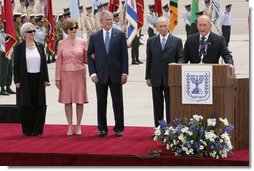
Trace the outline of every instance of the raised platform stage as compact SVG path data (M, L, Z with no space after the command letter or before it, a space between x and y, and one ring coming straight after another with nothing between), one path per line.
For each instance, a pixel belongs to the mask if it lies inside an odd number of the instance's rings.
M97 137L97 126L83 126L82 129L83 134L80 136L66 136L67 126L65 125L46 125L44 131L44 135L39 137L26 137L22 135L20 124L6 124L2 123L0 126L0 165L5 166L249 166L249 150L242 150L234 151L234 155L226 159L199 158L187 157L176 157L172 155L166 150L164 145L162 145L158 142L153 141L152 136L154 130L150 127L127 127L125 128L123 137L115 137L111 127L109 127L108 137ZM157 157L146 153L154 150L162 150L165 154Z

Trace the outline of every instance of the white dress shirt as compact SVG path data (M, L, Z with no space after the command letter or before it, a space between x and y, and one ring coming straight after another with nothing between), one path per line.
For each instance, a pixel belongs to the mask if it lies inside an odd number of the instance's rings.
M162 45L163 38L166 40L166 43L169 36L169 33L167 33L165 37L164 35L164 38L160 33L160 41Z
M30 49L26 48L26 56L27 72L30 73L39 73L40 71L41 62L41 58L37 48L36 47L32 49Z

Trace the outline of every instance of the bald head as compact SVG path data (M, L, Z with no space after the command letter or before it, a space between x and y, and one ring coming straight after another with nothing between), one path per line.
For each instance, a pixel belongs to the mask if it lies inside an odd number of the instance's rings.
M197 22L197 27L199 31L199 32L202 36L206 36L209 32L211 30L212 24L210 17L206 15L201 15L203 16L198 17Z
M169 20L165 17L161 16L163 17L159 17L156 22L156 27L158 32L160 32L160 34L164 37L169 31Z

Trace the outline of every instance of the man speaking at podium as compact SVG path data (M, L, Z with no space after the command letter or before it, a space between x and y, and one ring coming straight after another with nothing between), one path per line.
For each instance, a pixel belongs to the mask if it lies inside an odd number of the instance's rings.
M190 63L208 63L215 64L219 63L219 59L221 56L226 64L231 64L231 69L234 74L234 62L232 58L231 52L228 49L224 38L223 37L212 32L211 31L212 23L210 17L206 16L207 15L203 15L197 18L197 25L199 33L196 33L188 37L185 43L184 48L183 54L185 58L185 62L188 63L190 60Z

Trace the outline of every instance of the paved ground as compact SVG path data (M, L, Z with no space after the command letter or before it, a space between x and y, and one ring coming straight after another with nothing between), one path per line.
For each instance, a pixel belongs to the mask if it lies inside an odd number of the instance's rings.
M129 64L129 75L127 84L124 87L124 97L125 119L125 125L144 126L153 126L153 113L151 89L146 86L144 78L145 76L145 45L140 47L140 58L144 63L144 64L136 66ZM233 8L232 12L234 25L232 29L232 34L231 41L229 45L229 48L232 52L235 62L236 72L238 76L249 77L249 34L247 20L249 10L248 3L243 0L221 0L221 10L223 10L225 4L229 2L233 4ZM51 86L47 88L47 99L48 107L46 123L51 124L66 124L66 120L64 112L64 105L57 103L58 91L54 84L55 64L50 64L48 65L50 76ZM89 103L84 106L84 114L82 124L89 125L97 125L96 108L96 100L95 87L88 76L87 77ZM57 14L63 8L68 6L68 0L53 0L53 6ZM183 26L184 26L183 21L180 17L179 24L174 34L182 39L184 44L186 38ZM0 95L0 104L15 104L15 95L4 97ZM115 124L114 123L111 100L109 94L108 105L108 121L109 125ZM179 1L179 16L183 16L183 9L181 6L188 1ZM146 27L142 30L145 35L142 42L146 44L147 37ZM91 1L83 0L79 1L86 6ZM146 5L153 0L145 0Z

